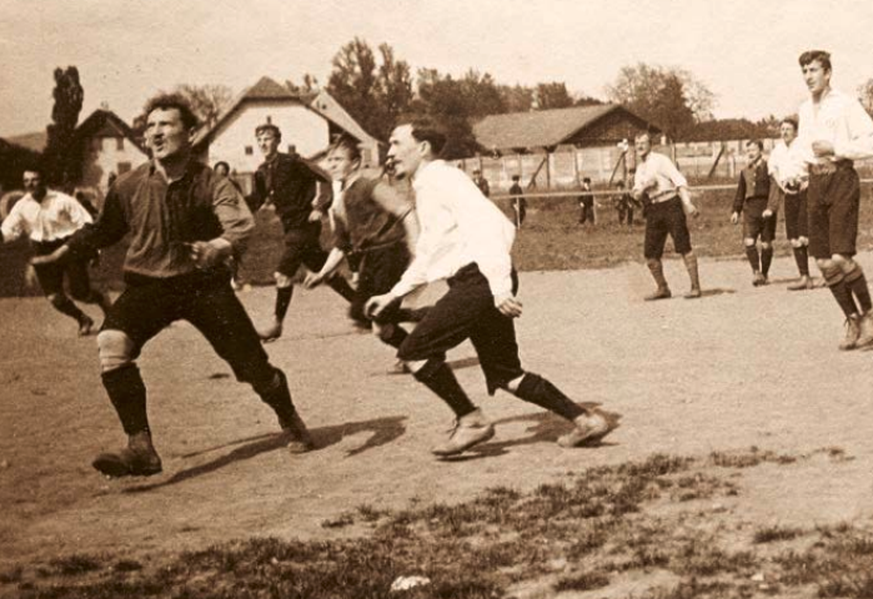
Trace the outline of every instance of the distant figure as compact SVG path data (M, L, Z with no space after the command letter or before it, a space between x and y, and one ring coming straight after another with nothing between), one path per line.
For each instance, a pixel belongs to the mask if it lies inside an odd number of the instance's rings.
M615 207L617 212L619 225L627 223L628 227L632 227L634 220L634 211L635 203L631 194L625 189L625 185L623 181L618 181L615 185L617 192L614 198Z
M776 215L768 211L768 202L770 195L770 175L767 163L763 156L763 143L759 140L752 140L746 143L747 164L740 174L737 190L730 219L732 224L737 225L741 212L743 216L743 241L747 258L753 271L753 286L765 285L769 283L768 275L773 257L772 243L775 237ZM761 241L761 251L760 258L756 244L759 237Z
M482 175L481 170L477 168L473 172L473 180L482 193L486 197L490 197L490 187L488 182L486 178Z
M243 284L240 280L239 275L239 269L242 258L242 252L235 252L229 262L232 274L231 285L235 291L239 291L243 289ZM224 161L219 161L214 165L213 170L216 175L220 178L226 178L234 187L240 195L244 195L241 187L234 179L230 177L230 168L228 163Z
M519 175L514 175L512 178L513 184L509 191L512 197L511 200L514 213L514 223L518 229L521 227L526 215L526 200L524 196L523 190L520 184L520 179Z
M76 232L92 222L92 217L76 199L58 191L48 189L44 182L42 168L33 166L26 168L23 174L23 182L26 193L12 208L9 214L0 227L0 242L8 242L27 234L37 257L50 254L63 245ZM34 266L37 279L46 297L56 310L76 320L79 325L78 334L83 336L91 334L95 322L77 307L64 290L64 280L66 276L71 298L84 303L97 304L105 314L110 305L107 296L91 287L87 265L97 254L92 252L75 259L70 259L60 263Z
M110 189L116 180L118 175L114 172L110 172L107 178L107 189Z
M594 210L594 198L591 192L591 179L588 177L584 177L582 183L582 193L579 198L580 214L579 224L584 224L590 220L592 225L596 225L596 218Z

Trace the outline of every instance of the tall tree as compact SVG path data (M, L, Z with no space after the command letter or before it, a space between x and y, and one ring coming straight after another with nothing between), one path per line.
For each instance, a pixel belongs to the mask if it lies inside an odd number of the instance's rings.
M78 69L74 66L69 66L65 69L56 68L54 72L55 86L53 93L54 103L52 111L52 123L47 126L47 143L44 156L48 182L54 185L69 187L81 177L82 153L75 145L75 131L83 104L84 94L80 81Z
M557 109L570 107L574 105L574 101L563 82L549 82L547 83L538 83L535 89L535 98L536 108L540 110Z
M302 85L295 84L293 80L286 80L286 86L292 93L301 94L307 94L315 92L319 89L319 84L317 79L313 74L307 73L303 76Z
M196 85L184 84L176 87L175 91L187 99L195 113L201 121L202 126L211 127L216 123L220 114L229 106L233 99L233 90L227 86L219 84Z
M678 139L696 123L711 119L711 112L714 102L714 96L703 83L695 79L690 72L684 70L640 63L634 66L622 67L614 84L605 88L610 101L622 104L642 117L656 124L674 139Z
M530 111L533 105L534 91L532 88L517 84L513 86L505 85L499 85L498 88L504 104L506 112L513 113Z

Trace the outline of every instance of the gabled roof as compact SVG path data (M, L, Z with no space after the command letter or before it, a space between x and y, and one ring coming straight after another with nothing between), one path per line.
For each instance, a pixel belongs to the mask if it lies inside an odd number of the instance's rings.
M35 152L40 153L44 150L47 142L47 134L45 130L42 131L6 137L5 140L10 144L18 146Z
M474 136L479 144L486 149L506 150L516 148L550 148L564 143L580 131L591 126L607 115L620 111L626 113L630 118L639 122L641 126L656 130L655 128L620 105L612 104L597 105L504 114L487 116L473 125Z
M146 150L132 128L113 112L105 109L97 109L76 127L76 137L80 139L94 137L125 137L145 154Z
M321 89L315 94L310 103L311 107L354 137L366 146L370 146L378 144L378 140L366 132L343 107L338 101L325 90Z

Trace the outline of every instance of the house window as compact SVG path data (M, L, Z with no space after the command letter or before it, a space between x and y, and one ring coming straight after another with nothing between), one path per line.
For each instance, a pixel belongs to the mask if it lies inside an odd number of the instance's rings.
M120 137L116 138L116 150L119 151L123 151L124 149L124 139L123 137Z
M132 166L130 162L118 162L117 165L117 171L118 175L123 174L131 170Z
M244 153L245 151L245 155L249 155L247 156L253 155L253 146L245 146Z

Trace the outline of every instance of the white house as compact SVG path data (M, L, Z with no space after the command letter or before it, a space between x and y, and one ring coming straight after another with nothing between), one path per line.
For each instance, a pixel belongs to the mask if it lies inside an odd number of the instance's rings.
M76 139L82 152L82 175L78 185L82 187L88 187L98 190L98 196L104 195L108 190L108 180L111 173L121 175L149 159L145 149L131 128L113 112L103 109L97 109L76 128Z
M345 133L376 150L378 157L378 142L364 132L340 105L324 91L303 95L296 94L268 77L262 77L256 84L243 92L218 118L215 124L199 132L194 141L198 159L210 165L223 160L230 165L231 171L243 176L253 173L263 160L256 143L255 130L257 126L267 123L277 126L283 134L279 151L289 152L294 151L305 157L316 157L327 148L334 136Z

